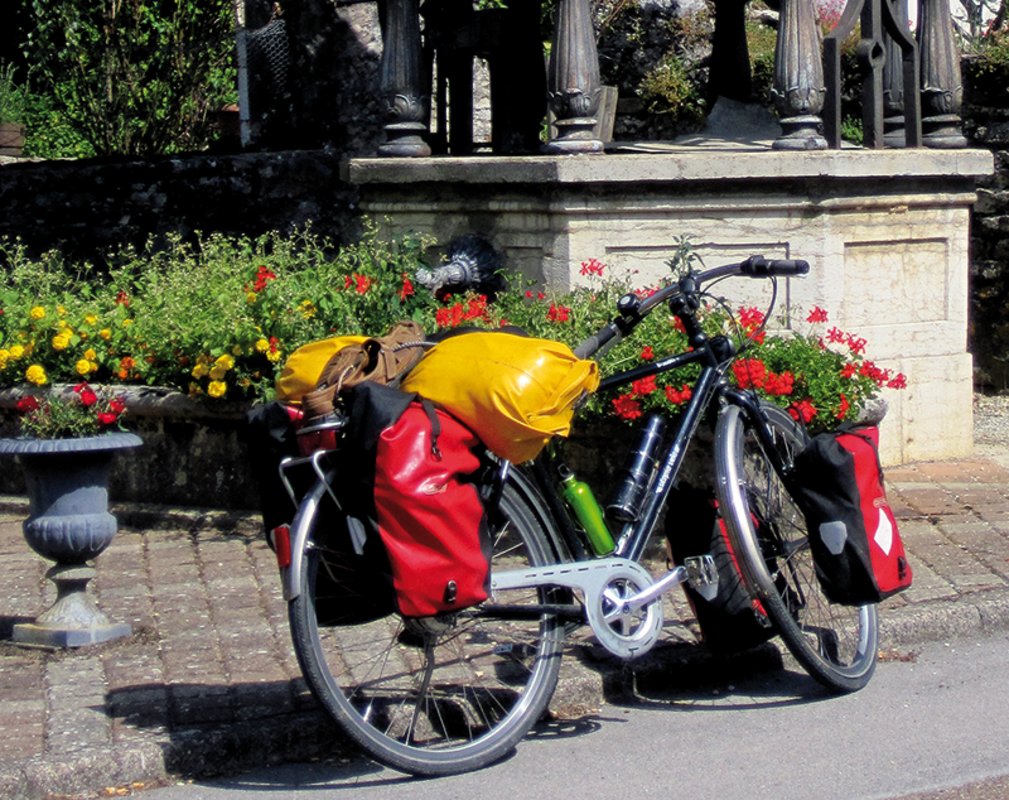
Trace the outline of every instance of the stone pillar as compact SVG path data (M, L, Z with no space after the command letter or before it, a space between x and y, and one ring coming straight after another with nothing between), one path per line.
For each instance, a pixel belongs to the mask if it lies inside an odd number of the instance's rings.
M776 45L772 94L783 133L772 145L775 150L804 150L827 149L827 142L821 133L821 120L819 115L823 107L825 91L820 45L820 34L812 0L782 0Z
M580 153L602 152L603 142L593 137L601 91L598 58L589 0L558 0L556 25L548 70L548 98L550 107L554 114L558 135L547 143L546 150L552 153Z
M387 0L380 4L383 41L383 51L380 68L380 87L388 122L384 125L387 141L378 148L381 155L396 156L428 156L432 152L423 135L428 131L429 102L422 70L421 36L418 6L419 0Z
M921 77L921 93L923 144L928 147L941 148L963 148L968 144L961 132L962 85L959 52L955 39L949 5L945 0L923 0L920 11L918 31Z

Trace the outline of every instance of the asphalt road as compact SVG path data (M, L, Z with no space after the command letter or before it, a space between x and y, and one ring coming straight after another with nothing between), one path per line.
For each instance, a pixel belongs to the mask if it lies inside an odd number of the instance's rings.
M917 800L992 800L1009 796L1009 693L1006 689L1009 633L988 639L940 643L889 654L868 687L855 695L829 697L795 667L763 668L707 678L700 676L684 685L643 692L635 701L607 705L591 718L545 725L521 744L512 759L476 773L433 780L415 780L365 762L285 765L219 781L157 789L142 793L143 800L216 800L227 798L375 798L515 800L528 797L659 798L716 798L720 800L863 800L913 797Z

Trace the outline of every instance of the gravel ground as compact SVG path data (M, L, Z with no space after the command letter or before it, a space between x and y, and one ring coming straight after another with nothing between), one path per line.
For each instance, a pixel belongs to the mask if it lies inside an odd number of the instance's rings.
M996 395L974 394L974 439L976 452L980 455L987 456L1004 465L1009 465L1009 395Z

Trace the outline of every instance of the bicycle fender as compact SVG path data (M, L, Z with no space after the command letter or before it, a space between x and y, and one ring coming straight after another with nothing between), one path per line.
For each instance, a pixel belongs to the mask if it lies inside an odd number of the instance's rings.
M289 566L281 569L281 579L284 599L289 602L301 594L301 574L310 529L324 495L329 494L328 480L332 475L327 475L325 480L318 480L302 500L291 526L291 556Z

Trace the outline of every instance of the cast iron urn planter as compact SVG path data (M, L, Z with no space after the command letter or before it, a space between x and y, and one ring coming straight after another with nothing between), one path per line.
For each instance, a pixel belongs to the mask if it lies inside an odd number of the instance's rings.
M113 456L120 450L141 445L141 439L133 433L111 432L95 436L60 439L0 438L0 454L16 455L24 473L29 503L29 515L22 526L27 544L39 555L56 563L46 574L57 586L57 600L33 622L14 625L12 640L22 644L52 647L76 647L95 644L131 634L129 623L111 623L86 590L87 582L97 574L90 564L110 543L117 530L117 520L108 510L108 477Z

